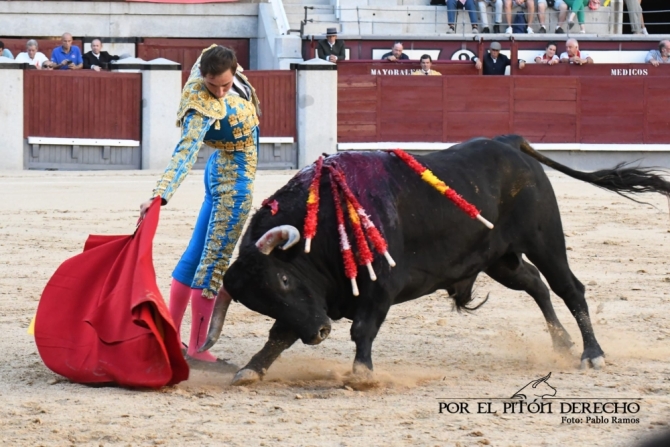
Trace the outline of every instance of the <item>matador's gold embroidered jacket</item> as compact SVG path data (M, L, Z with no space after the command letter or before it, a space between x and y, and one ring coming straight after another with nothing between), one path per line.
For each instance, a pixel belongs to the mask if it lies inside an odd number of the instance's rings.
M251 193L256 170L258 135L257 96L245 76L236 73L236 83L246 87L247 99L231 92L221 99L215 97L207 90L199 68L200 59L197 59L183 91L178 113L178 123L181 127L181 137L167 167L153 191L153 197L160 196L167 203L186 176L197 159L198 150L203 142L209 146L219 149L208 161L214 164L207 170L222 178L211 183L218 185L216 190L211 191L214 201L211 221L201 259L191 286L204 289L203 294L211 298L215 296L222 284L222 277L228 265L233 250L251 206ZM234 177L247 179L249 183L231 182Z

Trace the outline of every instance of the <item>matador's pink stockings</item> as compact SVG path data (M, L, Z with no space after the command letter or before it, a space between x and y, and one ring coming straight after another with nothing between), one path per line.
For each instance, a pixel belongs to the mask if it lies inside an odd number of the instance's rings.
M169 311L175 326L175 327L181 343L181 328L182 320L190 299L191 291L190 287L174 279L172 279L170 290Z
M181 326L184 314L190 299L192 312L192 322L187 354L191 358L198 360L210 362L215 362L217 358L208 352L198 353L197 349L205 342L211 316L215 302L215 300L206 298L202 296L202 289L192 289L188 286L174 279L171 284L170 295L169 310L178 334L181 334Z
M192 321L189 344L187 354L190 357L197 360L209 362L214 362L218 359L208 351L197 353L198 348L204 344L206 339L210 321L215 303L215 299L210 299L202 296L203 289L192 289L191 296Z

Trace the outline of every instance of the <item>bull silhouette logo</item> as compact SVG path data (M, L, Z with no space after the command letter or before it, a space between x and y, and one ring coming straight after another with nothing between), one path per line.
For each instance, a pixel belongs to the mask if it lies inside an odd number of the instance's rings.
M551 377L551 371L549 374L539 379L530 382L513 394L512 399L521 399L530 402L530 401L534 402L545 397L552 397L556 395L557 390L546 382Z

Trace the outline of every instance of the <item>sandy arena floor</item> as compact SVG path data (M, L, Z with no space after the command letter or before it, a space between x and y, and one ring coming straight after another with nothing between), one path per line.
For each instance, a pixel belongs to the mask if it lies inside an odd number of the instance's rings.
M598 338L607 355L608 366L603 371L578 370L581 339L574 319L560 299L552 295L557 313L578 346L571 358L563 358L553 353L542 314L530 296L503 288L482 275L477 282L478 297L491 292L490 302L473 314L457 314L443 292L392 308L373 348L379 387L359 392L346 385L354 351L347 321L335 322L330 338L316 348L298 343L283 355L271 369L265 381L251 387L230 387L232 373L192 371L190 381L158 391L140 391L109 387L95 388L71 383L48 370L39 359L33 339L25 333L45 284L60 262L81 251L88 233L127 234L133 231L139 204L150 195L158 173L137 172L26 172L0 175L0 324L2 360L0 364L0 444L5 445L88 445L375 446L628 446L667 427L670 414L670 267L667 254L670 247L670 222L666 198L650 195L643 198L654 206L638 204L561 175L550 173L562 213L572 270L587 287L587 298ZM557 400L575 398L594 403L596 398L639 398L638 424L564 424L556 403L552 414L503 414L501 402L528 382L550 373ZM171 269L187 243L202 197L202 171L191 174L163 213L155 243L155 264L162 293L167 297ZM243 366L265 341L271 320L233 303L220 342L212 349L215 354ZM439 397L459 402L469 398L474 413L477 401L492 402L492 414L439 414ZM293 172L261 172L256 185L255 206L289 179ZM184 335L190 324L187 312Z

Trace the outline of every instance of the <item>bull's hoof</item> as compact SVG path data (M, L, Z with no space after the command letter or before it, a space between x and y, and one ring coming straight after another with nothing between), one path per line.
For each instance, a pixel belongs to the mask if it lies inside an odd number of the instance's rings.
M553 339L553 348L556 353L563 355L571 354L570 353L574 345L574 344L568 334L564 337L563 336Z
M238 371L234 377L231 383L232 385L237 386L249 385L257 382L262 379L261 375L257 372L253 370L249 369L243 369Z
M364 391L380 387L381 383L376 377L374 372L365 365L359 363L355 363L352 372L345 377L344 382L345 385L350 387L355 390L360 391Z
M599 370L604 368L605 366L605 361L603 356L599 356L595 358L588 358L582 359L580 367L581 370L588 369L590 365L591 367L592 365L593 369Z

